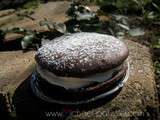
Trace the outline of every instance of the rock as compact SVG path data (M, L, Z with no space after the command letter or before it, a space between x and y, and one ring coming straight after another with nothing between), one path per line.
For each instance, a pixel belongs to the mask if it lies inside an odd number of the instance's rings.
M13 9L10 9L6 10L0 11L0 17L6 16L15 12L15 10Z
M21 19L20 18L17 23L17 20L14 20L10 21L10 23L6 24L1 24L0 22L0 25L3 27L1 28L6 28L12 25L14 27L28 27L34 29L35 29L33 25L38 23L40 21L45 19L43 18L49 19L47 20L52 20L56 22L63 22L68 19L67 18L65 13L68 9L70 5L70 2L65 1L61 2L63 1L59 1L55 2L48 2L45 4L40 4L39 7L34 9L34 13L30 16L36 19L35 20L35 21L32 20L27 18ZM2 14L6 13L6 10L2 10L4 11L1 11L1 15ZM19 11L18 12L23 12L23 10ZM15 15L17 12L14 13ZM1 17L0 19L2 19ZM38 25L39 27L39 24Z
M110 102L98 108L87 111L82 112L76 111L72 111L70 112L79 113L69 116L70 119L94 119L92 120L101 119L125 119L136 118L136 119L140 118L144 119L148 115L149 119L156 119L158 112L158 101L156 92L155 88L154 71L152 60L152 56L149 48L138 43L128 40L124 40L129 47L130 53L129 59L130 65L130 76L124 87L118 96ZM1 74L0 78L1 88L3 88L3 91L7 91L12 99L14 102L10 104L15 106L17 111L17 115L22 115L20 116L25 118L29 116L33 117L32 113L28 114L28 111L36 112L40 110L45 109L44 111L40 111L44 118L45 112L50 111L56 108L43 102L41 102L30 93L30 87L23 87L28 84L29 80L25 80L30 73L31 73L33 69L27 69L34 60L34 52L24 53L18 51L16 52L8 52L0 53L0 62L2 67L0 69ZM27 115L23 114L23 113L27 112ZM151 107L153 109L147 109ZM40 114L36 115L40 116Z
M11 112L13 109L13 107L11 103L12 99L10 95L11 93L12 95L14 91L17 86L26 78L32 73L34 62L34 51L29 51L31 52L24 53L21 51L9 51L7 52L0 52L0 107L0 112L6 113L4 117L7 117L8 119L7 114L8 116L7 112ZM12 90L13 88L13 92Z
M24 53L20 50L21 51L14 51L0 52L0 89L1 91L6 90L6 87L11 85L12 86L13 84L17 84L22 81L25 79L23 78L29 77L27 76L31 73L30 68L31 70L30 66L34 63L34 51L32 51Z
M65 13L69 7L70 6L70 2L65 1L61 2L62 1L58 1L56 2L49 2L45 4L40 4L38 8L36 10L35 8L34 14L30 15L31 17L35 19L36 20L32 20L26 17L25 17L22 19L19 18L16 14L16 12L8 15L6 16L0 17L0 23L1 29L3 29L10 28L12 25L12 29L14 27L27 28L41 32L47 31L49 30L39 25L39 22L45 19L59 23L63 23L64 22L68 19ZM19 35L15 36L16 35L11 35L6 37L6 41L9 41L14 40L19 37ZM1 11L1 13L5 12L6 11Z

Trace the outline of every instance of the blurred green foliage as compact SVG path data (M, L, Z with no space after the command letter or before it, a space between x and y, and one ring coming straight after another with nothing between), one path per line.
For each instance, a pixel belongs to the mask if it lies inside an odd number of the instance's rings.
M25 9L30 10L34 9L38 7L40 3L40 0L29 0L21 6L16 9Z
M123 14L132 14L141 15L146 19L153 19L160 20L160 0L95 0L95 2L96 2L101 6L101 10L105 11L103 12L107 12L110 13L111 12Z
M70 8L66 11L67 17L68 15L70 19L66 22L65 22L67 29L68 32L72 33L77 32L82 32L80 31L87 32L91 32L96 31L96 32L100 30L101 29L99 29L101 25L98 17L97 13L92 11L88 6L82 4L82 2L77 0L78 1L73 1L70 6Z

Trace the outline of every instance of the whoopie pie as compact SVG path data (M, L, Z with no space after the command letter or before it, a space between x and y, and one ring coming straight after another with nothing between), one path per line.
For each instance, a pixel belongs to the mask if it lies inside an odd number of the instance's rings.
M73 103L79 101L87 101L98 96L106 96L110 93L114 91L123 81L126 77L128 70L128 65L126 61L127 57L128 57L129 53L127 46L120 40L112 36L98 33L92 33L83 32L77 33L72 34L64 35L55 39L44 45L40 48L35 56L35 59L37 63L35 77L34 81L32 85L33 91L38 91L42 95L37 95L41 98L50 99L54 101L62 101L62 103Z

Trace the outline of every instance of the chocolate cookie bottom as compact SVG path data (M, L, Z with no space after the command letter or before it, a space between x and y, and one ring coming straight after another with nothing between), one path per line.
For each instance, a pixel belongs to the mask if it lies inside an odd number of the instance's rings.
M126 80L128 77L128 73L129 71L128 66L126 70L125 68L125 72L121 72L123 73L121 77L118 77L118 78L114 84L104 89L104 88L103 84L106 85L103 83L100 84L102 85L98 85L94 86L96 88L94 89L90 89L90 91L89 92L83 91L77 92L79 91L74 92L72 91L68 91L61 89L56 89L57 87L53 85L52 85L54 89L47 89L47 91L45 86L50 84L45 84L42 88L42 84L40 84L39 84L35 74L32 75L31 80L31 88L34 94L39 98L45 101L50 103L54 103L62 105L83 105L87 104L100 100L104 98L113 98L110 96L114 96L114 94L121 90L123 86L123 84ZM41 79L40 81L42 81ZM44 82L43 84L44 85Z

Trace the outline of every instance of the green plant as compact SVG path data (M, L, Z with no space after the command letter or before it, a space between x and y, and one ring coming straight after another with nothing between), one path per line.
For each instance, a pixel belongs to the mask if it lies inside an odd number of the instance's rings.
M152 42L152 46L154 55L154 64L156 76L159 80L160 78L160 32L155 32L154 35Z
M71 4L69 9L68 9L66 13L70 18L65 24L66 24L67 28L68 31L72 33L73 32L78 32L82 31L89 32L94 31L99 29L100 24L99 19L96 12L91 11L91 9L87 6L83 5L80 1L81 0L76 0L78 1L73 1Z
M44 34L39 32L28 29L13 27L15 28L11 28L4 30L0 30L0 46L3 45L3 41L5 37L8 33L15 33L20 34L24 37L21 38L21 46L23 50L24 48L24 50L29 48L30 47L35 48L39 48L42 44L43 40L47 40L46 39L42 39L46 37ZM56 32L54 31L61 33L61 35L65 34L67 31L66 32L66 28L65 24L61 23L57 23L53 21L43 20L45 21L40 21L39 25L42 26L46 26L48 29L49 30L48 33L50 33L54 34Z
M40 39L35 36L40 33L38 33L38 32L30 30L30 29L16 28L9 28L11 29L7 29L5 30L5 34L11 33L15 33L23 35L22 40L21 38L21 43L22 49L26 49L31 46L34 46L39 47L40 41Z
M0 39L4 39L4 36L5 34L3 30L0 30Z
M128 14L130 14L128 13L143 15L144 15L146 19L148 15L148 18L153 18L153 15L159 15L160 13L160 1L158 0L127 0L129 1L125 0L98 0L97 2L101 7L101 8L107 12L108 10L108 12L112 11L110 12L115 12L125 14L123 13Z
M154 49L160 49L160 38L156 40L155 40L153 45L152 45Z
M23 9L34 9L38 7L40 3L40 0L28 0L25 4L20 7Z
M20 11L15 14L21 19L25 18L26 17L32 20L36 20L32 17L30 16L35 13L33 12L35 11L29 10L22 10L24 11Z
M107 11L110 12L124 13L126 14L130 12L133 12L133 10L136 11L140 10L142 6L139 5L141 5L140 2L139 2L136 0L128 0L130 1L122 0L102 0L98 2L99 4L102 8L104 10L107 12Z
M2 30L0 30L0 45L3 45L3 41L5 36L5 32Z
M160 78L160 57L158 61L157 59L154 63L155 69L155 73L158 75L156 76Z
M57 23L53 21L50 21L45 19L45 20L39 22L40 27L41 26L45 26L51 31L56 31L61 33L64 34L67 32L66 27L66 25L62 23Z
M0 33L1 38L0 36L1 39L0 39L2 42L3 43L3 41L5 37L8 33L14 33L21 34L23 36L21 40L21 43L22 49L27 49L27 48L32 46L32 47L34 46L39 47L40 45L40 40L41 42L40 38L37 37L37 36L39 33L35 31L29 30L31 29L26 29L20 28L14 27L16 28L12 28L4 30L0 30L1 35ZM4 44L2 44L0 44L2 45Z
M85 20L89 20L87 21L93 20L97 18L97 14L95 12L91 11L89 7L87 6L82 5L80 2L77 2L73 1L70 6L70 7L66 13L69 17L72 17L70 18L78 21Z

